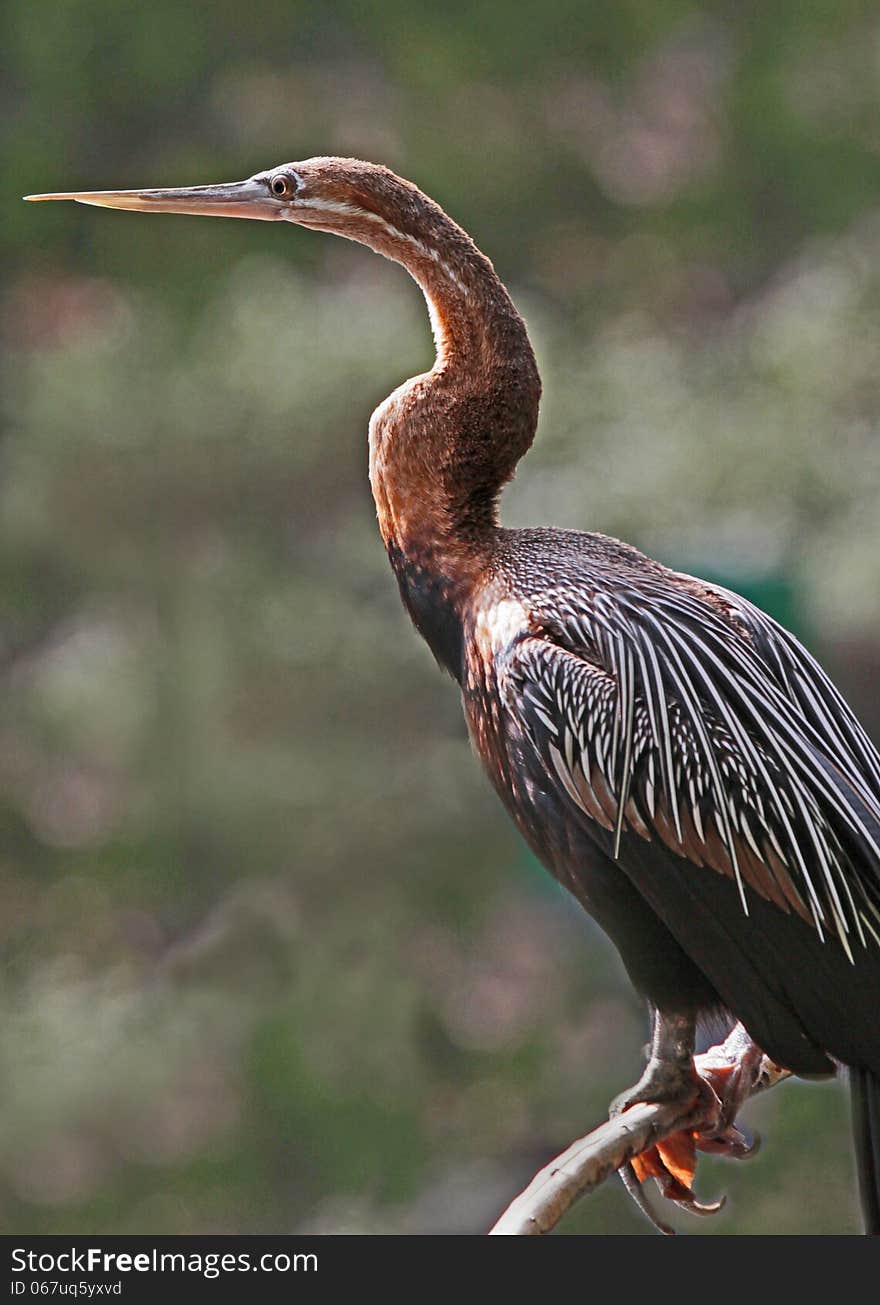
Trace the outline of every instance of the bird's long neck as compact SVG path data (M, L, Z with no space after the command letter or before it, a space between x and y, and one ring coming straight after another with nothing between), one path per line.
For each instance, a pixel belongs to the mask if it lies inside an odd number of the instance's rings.
M405 383L375 411L370 426L370 477L382 535L410 614L440 660L454 668L456 605L475 580L497 524L497 497L534 438L541 384L524 323L491 265L464 232L432 204L429 221L420 223L418 235L405 233L389 223L371 229L367 243L405 266L423 290L430 314L437 353L432 370Z

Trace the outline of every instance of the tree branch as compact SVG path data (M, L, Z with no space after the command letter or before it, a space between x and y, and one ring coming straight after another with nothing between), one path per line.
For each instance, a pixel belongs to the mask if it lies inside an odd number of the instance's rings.
M717 1122L717 1115L703 1104L684 1113L678 1103L639 1103L601 1125L575 1142L540 1171L526 1188L509 1206L490 1231L490 1235L541 1235L551 1232L576 1201L593 1190L637 1156L680 1130L699 1130ZM791 1075L764 1056L760 1062L747 1095L752 1096L774 1086ZM695 1058L697 1071L730 1062L732 1041L742 1036L739 1025L727 1041Z

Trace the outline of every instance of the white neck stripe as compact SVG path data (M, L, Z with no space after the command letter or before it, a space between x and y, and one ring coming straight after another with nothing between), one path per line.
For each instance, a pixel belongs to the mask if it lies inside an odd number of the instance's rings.
M440 271L466 296L469 292L468 288L455 271L441 256L437 250L427 245L418 238L401 231L385 219L369 210L348 202L326 198L306 198L301 202L303 208L347 215L356 216L365 220L392 238L405 243L436 264Z

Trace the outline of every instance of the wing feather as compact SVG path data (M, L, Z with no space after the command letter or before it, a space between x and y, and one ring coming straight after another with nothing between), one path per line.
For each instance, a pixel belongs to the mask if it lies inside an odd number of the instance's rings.
M608 854L620 860L625 833L665 845L673 853L734 880L746 915L752 893L812 923L821 938L835 936L851 961L853 944L880 946L880 757L825 673L793 637L745 600L713 585L701 596L690 577L649 577L638 584L584 594L583 604L549 635L522 638L507 658L499 684L510 708L523 714L526 731L550 778L599 833Z

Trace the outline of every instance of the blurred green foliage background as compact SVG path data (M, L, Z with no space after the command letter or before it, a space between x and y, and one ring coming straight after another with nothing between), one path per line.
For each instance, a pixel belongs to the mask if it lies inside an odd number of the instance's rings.
M880 18L874 3L704 4L662 0L429 3L424 0L256 0L253 5L105 0L6 0L2 16L3 430L0 448L0 931L0 1218L4 1232L482 1232L538 1165L602 1116L608 1099L638 1075L646 1020L606 942L529 859L470 757L455 692L407 625L378 537L365 474L370 410L403 378L431 364L423 302L403 272L344 242L284 227L21 205L22 192L231 180L286 160L333 152L384 161L437 197L491 255L531 325L546 382L539 441L505 502L507 524L554 523L620 534L675 565L725 579L795 626L828 665L877 738L880 595ZM700 1190L733 1197L717 1221L677 1221L691 1233L842 1233L858 1228L841 1088L792 1084L756 1104L750 1118L767 1136L761 1157L745 1168L703 1161ZM650 1231L613 1183L568 1218L565 1232L642 1234Z

